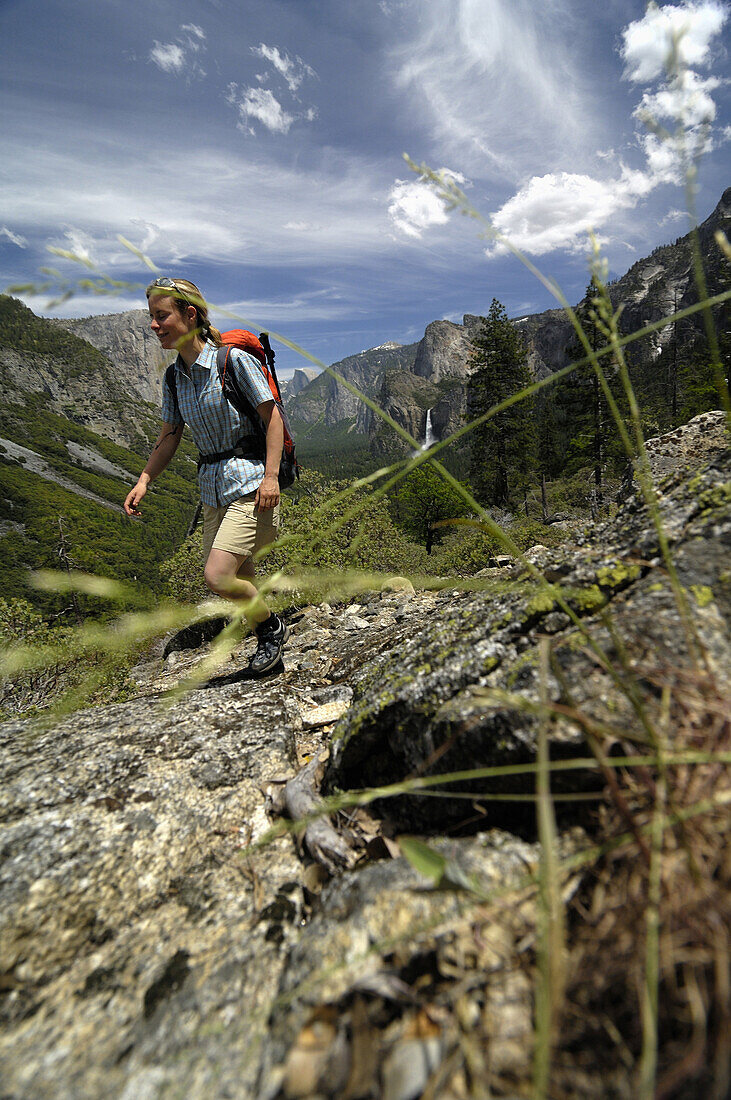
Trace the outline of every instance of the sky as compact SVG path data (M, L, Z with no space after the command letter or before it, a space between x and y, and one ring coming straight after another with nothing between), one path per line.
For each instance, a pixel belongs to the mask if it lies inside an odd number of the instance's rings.
M576 303L588 283L588 231L596 233L612 276L689 229L682 161L701 153L695 200L699 221L707 217L730 182L731 100L727 75L731 22L725 0L698 0L658 5L632 0L146 0L0 0L3 156L0 160L0 288L36 284L50 266L75 294L52 307L54 293L16 292L38 315L76 317L145 307L144 286L153 277L140 253L162 274L193 279L211 304L214 321L280 333L327 364L385 342L413 343L432 320L486 313L495 296L513 317L555 306L551 293L506 246L507 239ZM484 221L449 209L403 154L451 179ZM120 284L97 296L78 282L99 273ZM282 346L277 361L283 378L307 361Z

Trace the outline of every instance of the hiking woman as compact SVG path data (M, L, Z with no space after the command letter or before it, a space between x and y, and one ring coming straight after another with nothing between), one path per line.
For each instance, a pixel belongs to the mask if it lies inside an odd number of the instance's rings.
M195 443L206 461L199 463L199 480L203 511L204 581L212 592L234 601L252 601L246 617L254 626L259 645L248 667L255 675L268 671L278 663L289 632L283 621L269 610L252 582L254 574L253 554L277 538L280 492L278 477L283 443L283 422L257 361L243 350L232 349L228 369L235 369L237 382L266 427L266 460L233 454L242 438L256 434L253 424L224 397L217 367L217 348L222 344L220 332L209 323L207 306L198 288L188 280L163 277L152 282L146 290L152 329L164 350L178 350L174 368L175 394L165 377L162 398L162 429L140 478L123 503L127 515L140 516L139 505L151 482L167 467L178 447L185 423L189 424Z

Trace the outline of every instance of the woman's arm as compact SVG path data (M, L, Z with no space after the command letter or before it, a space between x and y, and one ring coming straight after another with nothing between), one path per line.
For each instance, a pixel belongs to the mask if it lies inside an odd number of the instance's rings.
M282 419L274 401L261 403L256 409L266 427L266 456L264 477L256 493L255 504L262 510L276 507L279 503L280 495L278 476L284 442L284 431Z
M150 483L166 468L176 451L179 444L184 426L182 422L176 426L165 422L145 467L140 476L136 485L127 496L124 503L125 512L131 516L141 516L137 507L144 496Z

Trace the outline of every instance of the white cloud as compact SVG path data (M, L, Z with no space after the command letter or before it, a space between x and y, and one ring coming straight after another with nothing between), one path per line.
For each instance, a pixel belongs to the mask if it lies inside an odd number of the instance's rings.
M183 50L180 46L173 43L163 44L156 42L150 53L150 59L161 69L165 72L177 74L183 72L185 65L185 54Z
M286 110L281 101L268 89L249 87L241 89L236 83L229 83L224 99L237 111L239 117L238 128L254 135L255 131L253 123L257 122L272 132L287 134L294 123L299 121L312 122L319 116L315 107L311 107L306 110L293 112Z
M148 58L163 71L172 75L205 76L205 72L197 61L197 56L205 47L206 35L201 27L193 23L181 25L179 33L174 42L162 43L155 41Z
M722 83L714 77L701 77L692 66L707 66L712 59L714 38L720 33L728 13L726 6L714 0L693 1L680 5L668 5L661 9L651 3L643 19L630 24L624 31L620 53L626 64L624 77L637 83L658 82L656 90L645 92L633 115L652 132L638 138L647 160L647 174L653 184L681 182L690 163L713 148L711 124L716 116L716 107L711 94ZM664 135L658 132L662 124L670 131Z
M644 18L626 27L620 51L626 66L625 77L634 82L655 81L655 87L645 91L633 116L642 122L653 119L653 131L635 133L636 146L643 152L644 162L640 168L628 167L613 150L601 150L595 155L606 164L604 179L579 171L553 171L531 176L491 217L495 230L521 250L537 256L559 249L575 252L585 249L587 230L610 230L615 240L618 214L634 207L661 184L681 184L689 159L713 148L710 126L716 115L711 93L722 83L714 77L701 77L688 65L705 65L710 61L713 42L726 17L726 9L716 2L692 2L659 9L651 3ZM486 0L479 12L491 14L496 34L490 43L476 44L472 53L487 62L477 86L483 95L487 76L492 76L491 60L502 55L502 37L510 27L517 32L512 46L517 55L524 49L531 68L535 62L537 69L529 78L529 88L545 88L553 106L551 80L532 49L533 43L514 22L520 14L520 1L511 13L500 0ZM443 224L448 216L435 195L428 196L426 183L407 184L398 180L391 194L389 213L400 230L416 238L431 226ZM454 0L454 13L479 22L479 14L472 0ZM674 42L679 65L670 79L658 81L666 72L666 63ZM489 257L505 253L506 245L498 241L487 250ZM672 123L673 133L662 133L658 127ZM424 64L418 56L411 64L414 71ZM460 40L459 25L455 25L455 39ZM572 160L567 149L564 162ZM550 50L542 51L553 61Z
M446 224L448 215L445 205L427 181L419 179L412 181L397 180L390 191L388 212L396 229L413 238L419 238L425 230L434 226ZM464 177L443 167L439 172L461 184L465 183Z
M646 194L656 186L662 184L681 184L683 179L683 166L676 143L670 140L660 138L654 134L648 134L640 137L640 143L646 158L646 168L643 174L647 182Z
M254 54L268 61L272 66L285 80L289 89L290 93L294 94L299 88L305 78L316 76L314 70L299 57L292 58L288 53L283 53L275 46L269 46L263 43L258 47L250 48Z
M621 209L633 205L636 200L636 181L628 174L622 179L603 182L584 175L563 172L533 178L494 214L492 220L494 228L520 250L539 255L559 249L577 251L586 249L588 231L604 225ZM494 257L507 251L506 246L498 241L487 252Z
M295 120L294 116L286 112L270 90L258 88L246 88L236 105L240 116L240 126L254 132L250 125L250 120L256 120L272 132L287 134Z
M662 85L657 92L644 94L635 114L639 119L667 120L691 128L714 121L716 114L716 107L710 93L721 85L717 78L702 78L692 71L686 71L682 76L668 84Z
M677 61L680 69L706 65L710 61L712 39L719 33L728 14L724 4L714 0L703 2L692 2L679 5L666 5L661 8L651 2L644 17L640 20L630 23L623 33L623 44L620 53L626 64L625 75L627 79L641 83L647 83L666 74L674 46L677 53Z
M3 225L0 229L0 237L5 237L19 248L23 249L27 248L28 243L26 238L20 235L13 233L8 227Z

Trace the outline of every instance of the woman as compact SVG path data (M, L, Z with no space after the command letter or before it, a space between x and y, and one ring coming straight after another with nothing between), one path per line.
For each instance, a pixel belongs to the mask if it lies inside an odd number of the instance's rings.
M204 580L212 592L234 601L252 601L246 614L257 635L258 647L248 666L253 674L262 674L278 664L289 630L282 620L268 609L251 580L254 575L253 554L277 538L280 493L278 477L283 444L283 423L257 361L237 348L229 356L239 384L266 427L266 460L231 455L199 466L199 479L203 511ZM197 287L187 280L162 277L151 283L146 292L152 328L163 349L179 352L175 365L176 394L172 393L166 378L163 383L162 430L138 482L125 499L124 508L129 516L140 516L139 505L151 482L166 468L177 449L185 423L189 424L198 450L205 455L232 452L243 436L254 434L254 426L224 398L217 368L217 348L222 344L220 332L210 324L206 303Z

